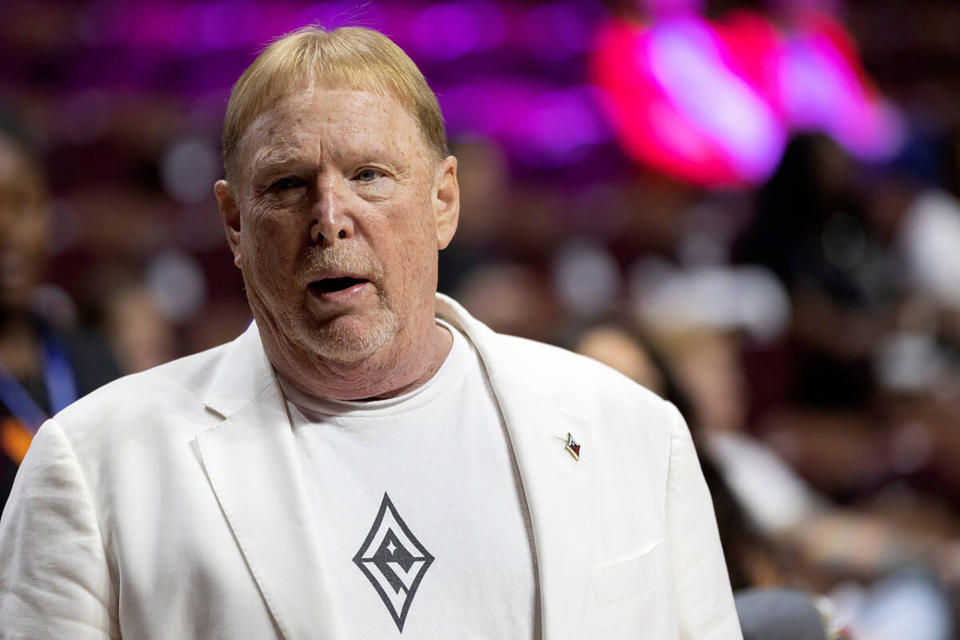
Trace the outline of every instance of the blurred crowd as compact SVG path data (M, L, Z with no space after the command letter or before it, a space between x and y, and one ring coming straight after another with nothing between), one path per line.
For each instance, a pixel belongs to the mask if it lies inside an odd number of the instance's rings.
M819 605L855 638L948 639L960 634L960 362L960 129L942 114L950 112L947 86L909 83L907 64L872 39L864 46L900 100L929 117L895 160L881 164L860 164L828 136L813 131L792 137L775 172L757 188L709 191L634 166L614 154L609 179L577 180L578 165L551 174L528 167L494 138L463 132L454 139L463 202L458 236L441 256L439 287L496 330L558 344L602 361L678 404L692 427L712 492L734 587L787 585L824 596ZM42 412L55 410L63 395L45 373L58 356L73 364L69 392L79 395L118 375L137 371L230 340L250 322L241 282L225 244L210 185L220 172L215 143L219 102L184 110L181 105L80 89L63 105L41 92L6 97L11 112L0 119L0 373L19 382ZM10 428L10 409L0 411L3 499L30 435ZM891 2L882 10L855 13L863 25L890 29ZM960 50L959 30L932 43ZM912 16L900 29L900 47L909 47ZM957 16L946 2L943 16Z

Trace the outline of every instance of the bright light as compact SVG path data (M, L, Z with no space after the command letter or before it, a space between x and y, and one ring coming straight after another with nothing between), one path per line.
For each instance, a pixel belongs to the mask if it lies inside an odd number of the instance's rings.
M691 13L648 25L620 20L610 21L599 33L591 60L592 81L603 91L606 111L625 150L643 165L704 186L729 186L761 182L774 170L790 132L815 129L825 131L856 156L877 161L897 152L903 132L895 112L873 89L854 54L850 37L837 22L821 14L809 14L794 31L781 31L760 14L736 12L720 23L709 22Z

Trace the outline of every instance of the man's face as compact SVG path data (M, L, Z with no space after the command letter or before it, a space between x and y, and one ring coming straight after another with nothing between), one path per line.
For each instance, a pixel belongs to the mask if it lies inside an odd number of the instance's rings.
M359 90L313 87L283 99L255 120L238 147L238 171L233 184L218 183L217 194L235 261L243 273L248 299L272 360L287 360L294 370L310 359L349 364L382 352L401 352L415 347L416 327L433 321L433 297L436 287L437 251L448 244L456 227L456 160L451 157L441 161L429 152L412 116L393 98Z

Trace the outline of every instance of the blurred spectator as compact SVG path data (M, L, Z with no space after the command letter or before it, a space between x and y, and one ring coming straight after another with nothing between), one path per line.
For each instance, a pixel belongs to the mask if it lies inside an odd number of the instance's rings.
M790 366L795 378L788 400L810 406L833 407L861 407L875 390L870 363L874 346L892 325L897 288L896 261L870 225L858 188L855 168L845 151L824 134L803 134L791 140L773 177L759 190L754 222L741 239L737 252L739 261L767 266L780 278L790 295L793 307Z
M91 278L82 300L86 305L85 314L103 333L110 343L123 373L132 373L144 370L179 357L181 349L174 325L157 300L155 293L138 273L139 269L127 263L112 265L100 265Z
M38 164L15 134L0 132L0 451L0 508L5 504L17 467L25 454L33 434L47 416L116 376L117 368L106 345L93 335L63 324L63 313L58 319L45 315L38 295L44 276L51 226L47 188Z
M757 590L741 591L735 595L737 609L745 640L827 640L826 632L823 618L808 595L795 590L785 589Z
M936 305L932 323L928 322L927 329L938 332L955 344L960 344L960 230L960 128L947 131L939 142L939 159L942 178L941 186L916 189L916 193L904 207L897 229L897 246L903 253L908 281L914 297L925 296Z
M531 267L523 264L490 262L477 267L464 280L454 294L464 307L482 321L500 332L543 341L550 341L556 334L563 320L556 300L548 280Z
M159 308L151 291L146 286L132 286L114 292L108 304L109 322L109 334L124 372L130 373L144 370L171 360L177 356L176 343L173 328Z
M699 421L690 419L694 409L681 387L677 383L670 367L636 323L628 317L613 314L602 317L569 331L562 342L572 350L603 362L675 404L684 416L688 419L706 480L712 496L729 575L734 589L784 584L788 579L784 566L765 537L752 521L714 461L711 451L704 446L703 434L697 427Z
M908 636L882 634L877 630L902 624L903 611L912 611L922 618L913 625L915 639L946 640L953 626L944 584L928 571L913 571L913 567L943 568L955 564L959 548L949 535L933 535L904 527L881 512L874 514L840 508L814 490L766 445L745 433L747 394L740 358L741 326L713 326L672 316L673 322L652 327L655 343L629 318L615 316L603 318L571 332L566 341L574 350L606 363L678 404L690 423L713 498L732 583L737 588L782 585L803 587L836 594L838 619L863 632L863 638L896 638ZM654 344L664 346L665 360ZM940 577L950 580L949 570Z
M457 234L450 246L439 254L439 291L449 293L455 291L470 271L486 261L494 260L501 255L497 235L502 233L506 222L510 180L504 152L494 141L480 138L459 141L453 145L452 151L458 160L458 179L462 202Z
M772 541L778 558L789 558L789 582L832 594L838 585L857 590L861 598L855 602L847 598L838 614L855 628L862 626L876 629L881 616L891 626L894 619L885 617L873 597L883 597L889 611L918 607L926 615L924 625L915 627L915 639L946 640L952 627L944 583L929 573L952 564L960 548L952 536L905 527L880 509L873 513L836 505L801 478L769 446L746 433L746 390L740 357L741 333L727 328L714 329L705 326L697 329L660 326L655 329L656 337L672 363L681 387L690 392L691 408L689 414L705 455L714 463L735 499L766 540ZM853 585L890 584L880 591ZM917 579L905 580L905 575L914 575ZM906 636L879 636L870 634L867 638ZM953 579L944 572L941 579ZM915 568L928 568L916 574Z

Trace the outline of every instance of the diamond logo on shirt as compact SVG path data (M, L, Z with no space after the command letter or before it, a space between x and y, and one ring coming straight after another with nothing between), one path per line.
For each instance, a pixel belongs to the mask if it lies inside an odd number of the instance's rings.
M373 586L390 613L398 628L402 632L405 620L419 585L434 559L413 534L400 516L387 494L385 493L375 520L366 538L353 560Z

